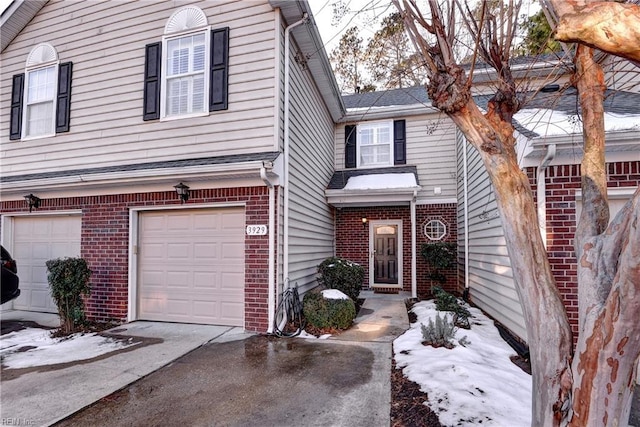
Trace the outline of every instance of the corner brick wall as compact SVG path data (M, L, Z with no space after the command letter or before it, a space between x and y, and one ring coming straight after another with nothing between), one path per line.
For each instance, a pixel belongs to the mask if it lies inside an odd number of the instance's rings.
M577 262L573 245L577 222L576 213L576 190L581 188L580 165L560 165L549 167L546 172L547 205L546 220L548 241L547 250L552 271L556 279L557 286L567 310L575 340L578 335L578 298L577 275ZM640 183L640 162L624 162L610 163L606 165L608 177L608 188L637 187ZM536 186L536 168L528 168L527 173L535 196Z
M90 319L97 321L126 321L128 308L128 264L129 208L145 206L170 206L179 204L174 191L162 192L49 199L44 199L37 212L63 210L82 210L81 256L86 259L93 272L91 280L92 292L87 302L87 313ZM267 330L268 316L268 236L245 236L245 330L263 332ZM201 204L208 203L241 202L245 203L246 224L268 224L269 193L267 187L246 187L240 188L192 190L186 206L196 208ZM28 210L24 201L0 202L0 212L16 212Z
M336 256L348 259L362 265L365 269L364 287L368 287L369 279L369 226L363 227L361 218L366 217L368 221L389 220L402 220L403 226L403 291L411 291L411 226L410 207L405 206L344 208L336 210ZM417 285L418 297L425 298L430 294L431 285L426 277L428 270L425 260L421 257L420 252L421 245L430 241L423 233L423 225L430 219L441 219L447 226L447 234L445 241L456 243L457 238L456 203L449 204L417 205L416 210L417 233L416 237L417 249ZM443 286L448 291L458 293L459 289L457 278L456 267L444 272L447 277L447 283Z

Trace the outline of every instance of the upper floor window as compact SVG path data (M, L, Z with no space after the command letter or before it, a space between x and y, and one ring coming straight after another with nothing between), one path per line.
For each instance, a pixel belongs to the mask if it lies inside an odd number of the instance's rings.
M393 122L377 122L373 123L362 124L358 126L357 140L358 162L358 167L379 166L388 166L393 164L393 140L392 136L393 130Z
M186 6L176 11L167 22L162 42L146 45L145 87L144 94L144 120L152 120L160 118L174 118L205 115L210 111L227 109L228 61L228 28L210 30L207 19L202 10L195 6Z
M57 52L50 44L42 43L32 49L27 59L25 73L14 75L12 81L11 109L10 122L10 140L25 139L51 136L57 133L69 131L71 82L72 63L59 63Z
M345 126L345 168L365 167L381 167L406 164L406 120L396 120L394 121L368 122Z

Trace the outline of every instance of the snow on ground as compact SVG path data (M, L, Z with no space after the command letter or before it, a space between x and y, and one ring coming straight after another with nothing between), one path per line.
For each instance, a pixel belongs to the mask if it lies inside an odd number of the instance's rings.
M408 331L394 341L394 354L397 366L403 370L404 375L421 386L422 391L428 393L428 405L438 416L444 426L484 426L509 427L529 426L531 422L531 377L510 361L510 357L516 353L500 336L491 319L475 308L469 308L472 315L470 330L459 329L456 334L456 347L451 350L422 345L421 323L427 325L430 318L434 320L437 313L442 317L447 312L438 312L433 301L424 301L415 304L412 309L418 319ZM457 341L465 336L471 342L465 347L459 345Z
M131 346L136 344L130 340L125 342L111 338L100 336L95 333L83 334L75 334L68 337L52 338L50 330L35 328L28 328L4 335L0 338L0 356L3 366L10 369L26 368L51 364L53 360L57 364L89 359Z

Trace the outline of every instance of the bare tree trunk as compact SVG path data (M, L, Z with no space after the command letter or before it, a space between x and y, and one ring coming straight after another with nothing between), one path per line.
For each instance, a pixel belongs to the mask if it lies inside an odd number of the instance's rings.
M518 292L526 323L531 354L533 389L532 426L559 426L570 406L571 373L570 368L573 342L568 319L551 272L543 242L537 227L538 221L532 193L528 179L519 167L512 144L502 142L504 137L496 132L471 100L467 106L450 116L468 140L480 153L495 189L496 199L505 235ZM502 123L503 134L514 134L510 123Z
M576 232L575 247L578 258L579 306L579 337L572 369L574 377L571 426L588 426L592 425L613 426L623 425L628 419L629 404L633 391L634 363L639 350L640 281L638 243L638 190L635 196L635 205L629 203L623 211L627 216L619 215L608 229L609 213L607 198L607 179L605 165L605 137L603 100L605 88L603 70L593 59L593 49L579 44L575 54L576 74L575 81L578 89L583 121L584 154L581 167L583 198L583 209Z

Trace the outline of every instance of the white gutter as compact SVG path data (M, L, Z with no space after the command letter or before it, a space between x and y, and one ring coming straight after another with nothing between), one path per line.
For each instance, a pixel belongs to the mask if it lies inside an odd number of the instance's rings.
M417 298L417 258L416 244L417 240L416 231L416 208L417 190L414 190L413 197L411 201L410 207L411 223L411 240L412 244L411 257L411 295L413 299Z
M32 179L2 183L2 192L21 191L33 188L44 189L55 189L73 187L82 187L94 185L113 185L130 183L153 182L160 182L178 176L186 180L192 178L199 179L240 176L246 176L253 173L255 178L256 170L263 167L263 160L237 163L160 168L143 169L69 175L57 177Z
M275 309L276 305L275 296L275 235L275 202L274 198L275 192L273 183L268 179L265 166L260 169L260 177L269 189L269 202L268 245L269 250L268 263L268 326L267 333L269 334L273 333L273 327L275 319Z
M469 289L469 252L470 254L469 245L469 221L468 198L468 169L467 146L467 141L463 138L462 142L463 150L463 181L464 219L464 279L465 289Z
M548 145L546 154L537 169L537 211L539 228L545 249L547 248L546 217L546 192L545 171L550 162L552 161L556 154L556 143Z
M308 21L308 14L305 12L302 19L286 27L285 32L285 40L284 53L285 57L284 80L284 135L283 150L284 154L283 177L282 185L284 189L283 216L283 278L284 284L288 284L289 277L289 179L290 133L289 129L290 125L290 46L290 33L292 29Z

